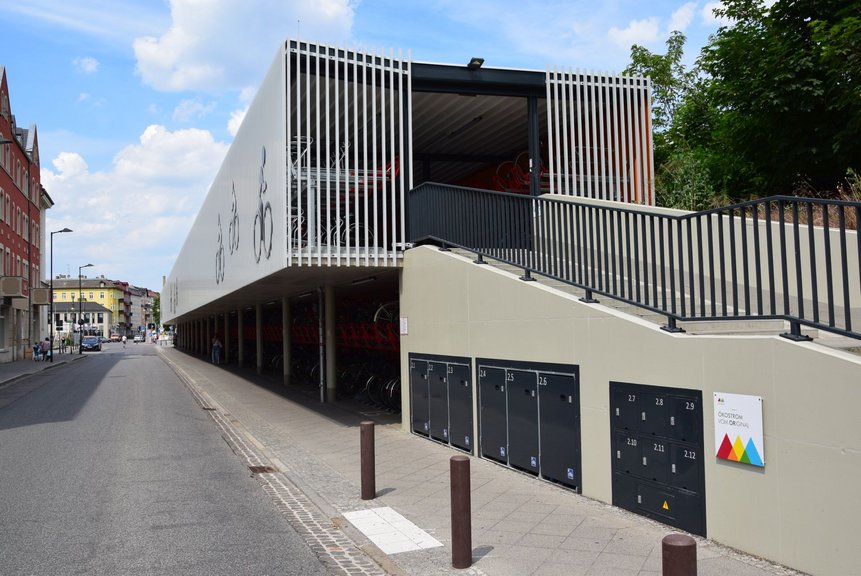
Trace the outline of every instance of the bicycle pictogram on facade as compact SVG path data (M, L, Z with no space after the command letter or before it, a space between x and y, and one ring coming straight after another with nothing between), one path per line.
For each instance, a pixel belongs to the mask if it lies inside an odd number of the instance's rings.
M218 216L218 233L217 246L215 258L215 271L216 283L219 284L224 280L225 270L225 256L223 242L222 226L220 214Z
M232 186L232 196L231 217L228 228L228 243L229 251L231 255L238 251L239 247L239 220L237 200L236 196L235 183Z
M253 234L254 240L254 252L257 263L264 254L267 260L271 256L273 231L274 227L271 204L265 197L267 190L267 184L264 171L266 160L266 149L264 145L261 155L261 164L259 174L258 203L257 213L255 214Z

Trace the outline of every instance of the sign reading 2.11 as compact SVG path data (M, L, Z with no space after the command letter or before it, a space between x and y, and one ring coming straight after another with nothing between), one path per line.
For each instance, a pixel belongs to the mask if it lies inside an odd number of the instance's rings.
M762 416L762 397L756 396L715 392L714 397L715 448L717 458L724 459L760 467L764 467L765 458L764 454Z

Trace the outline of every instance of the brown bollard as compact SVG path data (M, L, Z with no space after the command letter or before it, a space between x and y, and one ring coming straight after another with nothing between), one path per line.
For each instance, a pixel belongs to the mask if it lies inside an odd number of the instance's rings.
M669 534L662 539L662 576L696 576L697 572L696 547L696 542L692 537L681 534Z
M466 456L458 455L450 457L451 511L452 533L452 564L454 568L462 569L470 567L472 563L471 518L470 459Z
M375 499L376 495L375 482L375 457L374 434L374 422L370 421L362 421L360 424L360 452L361 474L361 500L370 500Z

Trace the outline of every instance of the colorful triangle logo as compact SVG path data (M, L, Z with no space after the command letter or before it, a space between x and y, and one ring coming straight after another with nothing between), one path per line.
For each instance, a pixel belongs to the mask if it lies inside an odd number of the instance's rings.
M728 460L763 467L764 465L762 458L752 438L748 439L746 446L739 435L733 443L726 433L717 452L717 457Z
M750 464L756 466L763 467L764 464L760 455L754 443L752 437L748 442L745 451L747 457Z
M719 449L717 453L717 457L723 459L730 459L730 455L732 451L732 444L729 439L728 435L725 434L724 438Z

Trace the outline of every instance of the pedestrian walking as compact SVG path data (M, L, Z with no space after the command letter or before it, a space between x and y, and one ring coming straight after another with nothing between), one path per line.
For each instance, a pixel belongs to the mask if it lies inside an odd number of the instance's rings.
M123 348L127 347L126 346L127 337L124 335L123 334L121 341L122 339Z
M34 362L36 362L40 360L40 355L41 347L39 342L36 342L33 346L33 356Z
M220 364L222 347L223 346L217 333L212 340L212 363L216 364L216 365Z
M52 351L51 352L50 340L47 336L41 343L41 347L42 361L48 361L49 355Z

